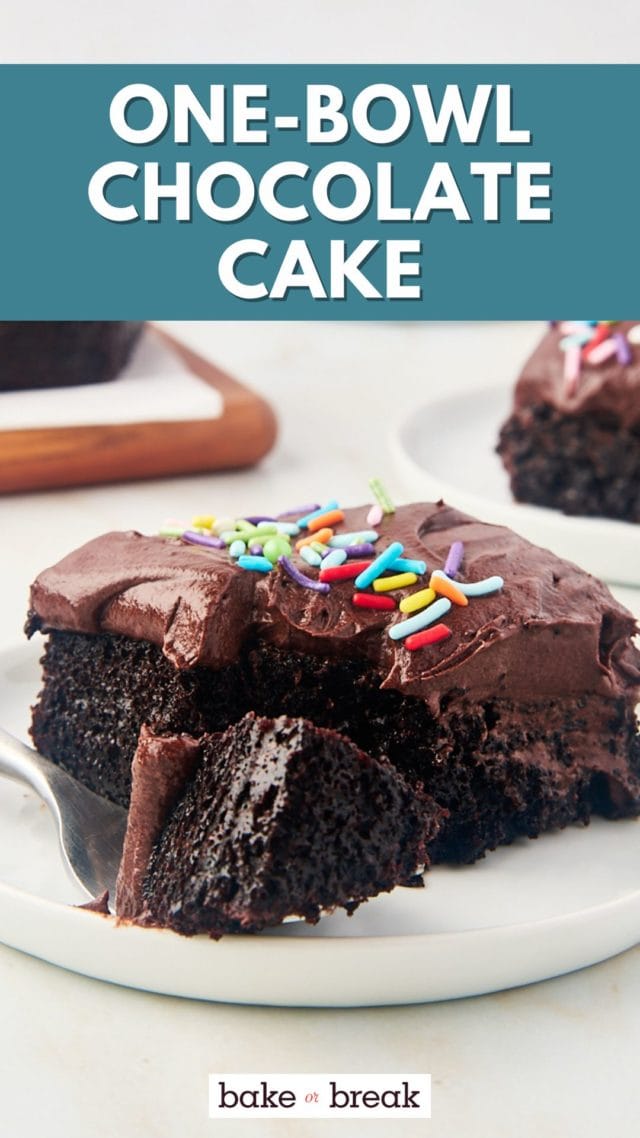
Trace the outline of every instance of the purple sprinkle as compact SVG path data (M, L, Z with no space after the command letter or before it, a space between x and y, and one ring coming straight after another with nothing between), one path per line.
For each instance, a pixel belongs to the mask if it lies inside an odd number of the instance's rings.
M263 548L262 544L256 542L249 545L249 553L254 556L261 556L263 553Z
M219 538L214 536L211 537L191 531L185 531L182 535L182 540L188 543L198 545L204 546L209 548L222 549L226 548L225 542Z
M312 503L288 509L279 513L275 519L268 519L277 521L293 516L303 516L320 509L320 505L317 503Z
M261 522L275 522L277 519L271 516L264 515L254 516L245 515L243 519L253 525L257 525Z
M347 558L359 558L375 554L376 550L374 545L370 543L362 543L346 547L343 551L347 553Z
M327 593L331 590L328 583L314 580L301 573L285 555L281 555L278 559L278 561L293 580L303 587L308 588L321 593Z
M613 333L613 339L616 345L616 350L617 360L621 365L626 366L632 363L633 357L633 353L625 335L620 332Z
M464 544L460 541L454 541L450 547L444 567L444 573L450 578L454 580L459 570L464 556Z

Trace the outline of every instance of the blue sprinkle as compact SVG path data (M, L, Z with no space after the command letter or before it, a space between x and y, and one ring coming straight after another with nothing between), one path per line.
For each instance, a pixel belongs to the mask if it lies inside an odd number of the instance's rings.
M247 555L243 555L238 558L237 564L241 568L247 570L253 570L265 573L270 572L272 568L272 563L266 557Z
M401 558L397 558L388 568L393 571L412 572L418 575L424 575L427 570L427 562L420 560Z
M297 524L290 522L276 522L277 530L278 533L290 536L297 536L300 531L299 527Z
M300 518L297 519L297 525L302 529L308 528L309 522L315 518L321 516L328 511L340 508L337 499L331 499L324 505Z
M321 555L308 546L303 546L300 551L300 555L305 562L314 568L318 568L321 564Z
M246 545L244 541L240 540L234 540L229 547L229 553L232 558L238 558L246 553Z
M359 590L366 588L386 570L404 551L404 546L399 542L393 542L389 547L382 552L367 568L363 570L355 580L355 588Z
M344 563L347 559L347 554L345 550L337 548L330 551L322 560L322 569L336 567Z
M346 548L354 544L373 543L377 541L379 537L378 531L370 530L363 530L335 535L328 541L331 548Z
M569 334L561 339L559 345L560 349L564 351L571 347L581 346L589 341L592 336L592 332L590 328L586 328L585 330L580 332Z
M389 636L394 640L399 640L423 629L436 622L452 608L451 601L447 598L442 598L434 602L421 612L414 616L390 627Z

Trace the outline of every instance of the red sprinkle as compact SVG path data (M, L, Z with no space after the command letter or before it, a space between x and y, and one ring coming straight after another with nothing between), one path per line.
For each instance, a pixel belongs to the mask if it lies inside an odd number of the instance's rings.
M404 645L410 650L415 650L424 646L437 643L448 638L452 635L450 628L444 624L440 623L424 630L408 636L404 641Z
M582 358L587 359L592 351L602 342L611 335L611 327L608 325L601 325L595 328L591 339L583 346L582 353Z
M372 564L372 559L367 560L355 561L350 561L339 566L335 566L330 568L321 569L319 576L319 580L323 582L330 582L344 580L354 579L367 567Z
M352 597L352 603L359 607L380 610L392 610L396 608L396 602L392 597L375 594L359 593L355 593Z

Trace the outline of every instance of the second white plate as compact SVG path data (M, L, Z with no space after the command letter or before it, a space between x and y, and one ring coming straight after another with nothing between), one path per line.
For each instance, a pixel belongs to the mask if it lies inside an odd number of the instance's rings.
M640 587L640 526L601 518L570 517L554 510L517 503L512 499L507 475L495 450L500 426L508 416L512 392L510 387L501 386L461 393L429 402L413 410L392 434L391 443L393 454L408 496L430 500L444 499L451 504L486 521L508 526L531 540L580 565L593 574L612 582Z

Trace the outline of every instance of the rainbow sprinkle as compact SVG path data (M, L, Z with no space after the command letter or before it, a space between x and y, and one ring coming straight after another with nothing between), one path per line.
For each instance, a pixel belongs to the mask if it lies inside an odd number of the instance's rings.
M486 596L499 591L504 587L504 579L500 576L495 576L476 582L456 582L457 588L467 597L477 597ZM435 570L432 576L437 578L445 576L441 571Z
M300 555L305 562L312 567L319 568L322 563L321 555L315 551L309 546L305 546L300 551Z
M322 568L325 569L338 566L344 563L348 557L348 551L343 549L332 549L322 559Z
M400 603L399 608L404 613L412 613L427 607L437 599L437 593L431 588L423 588L403 598Z
M185 543L200 545L205 547L221 549L225 549L225 542L219 538L214 536L210 536L192 531L188 530L170 534L169 536L180 536Z
M451 578L455 578L461 566L464 555L464 544L460 541L455 541L451 544L444 566L444 573Z
M564 353L564 368L565 394L569 397L575 396L578 391L583 365L600 366L615 356L617 362L624 367L628 365L634 360L631 345L640 341L637 333L638 325L633 326L627 333L615 327L618 321L565 321L560 323L559 330L562 335L558 345Z
M373 581L373 588L376 593L382 592L393 591L411 586L416 583L418 579L416 574L411 572L407 572L385 577L379 577Z
M402 557L398 557L389 568L394 571L415 573L420 576L425 574L427 570L427 564L424 560L410 559Z
M389 515L395 513L395 507L381 481L377 478L370 478L369 485L384 515Z
M451 601L447 598L441 598L435 601L420 613L389 627L389 636L394 640L402 639L425 628L435 622L452 609Z
M378 556L355 580L355 586L359 591L367 587L387 569L391 566L394 561L404 552L404 546L399 542L393 542L390 546L381 553Z
M279 558L279 563L287 573L295 582L303 587L322 593L328 593L331 587L326 583L311 579L300 572L287 556L283 556Z
M257 514L234 518L203 513L192 516L190 527L172 519L165 521L159 532L160 536L201 547L202 551L226 556L240 571L268 574L278 567L300 587L324 594L343 581L356 590L351 596L352 605L378 614L400 612L407 618L386 627L390 638L411 652L451 637L452 629L438 621L456 605L467 606L470 598L485 597L502 589L505 583L500 575L473 582L455 581L465 557L462 541L452 542L442 569L433 569L426 587L427 561L404 556L404 545L397 540L375 553L380 534L376 528L334 533L346 518L336 499L331 499L323 505L311 504L275 515ZM583 328L576 332L575 325L563 325L567 355L589 349L589 363L613 354L622 362L630 350L627 339L594 322L582 322ZM376 526L395 509L378 478L369 483L379 501L367 512L367 525ZM311 578L295 564L294 556L318 574ZM388 594L419 584L419 588L396 599ZM636 329L640 341L640 324Z
M339 508L339 502L335 499L330 499L324 506L316 507L314 510L302 517L298 518L297 524L300 529L305 529L309 527L309 522L314 520L314 519Z
M411 635L406 638L405 643L406 648L412 651L420 648L424 646L434 644L449 638L452 634L451 628L442 623L436 625L417 633Z
M263 573L267 573L271 571L273 567L271 562L266 558L261 556L243 555L238 558L237 563L239 567L245 570L257 571Z

